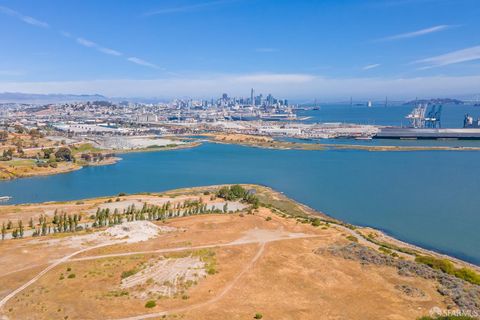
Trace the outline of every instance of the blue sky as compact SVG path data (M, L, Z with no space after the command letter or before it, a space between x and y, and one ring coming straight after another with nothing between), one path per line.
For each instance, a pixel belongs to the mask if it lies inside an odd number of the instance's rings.
M145 1L109 0L96 1L80 0L9 1L0 0L0 90L45 93L99 93L111 96L151 96L163 97L184 96L211 97L225 92L248 95L249 87L291 98L341 99L352 95L359 98L379 98L388 95L394 98L475 94L480 92L480 4L477 0L308 0L302 1L270 0L215 0L197 1L179 0Z

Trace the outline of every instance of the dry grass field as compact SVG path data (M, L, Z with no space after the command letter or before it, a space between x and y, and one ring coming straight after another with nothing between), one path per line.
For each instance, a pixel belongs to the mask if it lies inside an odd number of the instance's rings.
M283 203L283 209L274 209L269 205L253 210L246 209L235 213L214 213L179 217L156 221L133 221L111 227L5 241L0 242L0 307L3 319L252 319L258 313L265 319L414 319L427 314L432 307L444 309L457 307L450 298L439 293L437 280L410 275L400 275L394 267L361 263L354 259L347 259L331 253L331 248L357 243L378 251L376 246L357 235L354 239L344 226L323 222L317 225L302 222L298 216L303 207L259 186L258 195L262 200L269 196L273 203ZM27 219L37 211L48 215L62 207L69 212L90 212L99 206L130 204L137 202L182 201L203 197L206 203L221 201L194 188L157 195L140 195L124 196L118 201L109 202L110 198L85 200L80 203L60 203L2 207L0 218L26 215ZM282 210L291 210L296 216L285 215Z

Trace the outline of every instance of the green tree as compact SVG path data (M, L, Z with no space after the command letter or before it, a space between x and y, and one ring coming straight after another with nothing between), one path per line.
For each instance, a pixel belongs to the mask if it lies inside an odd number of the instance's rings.
M19 220L18 223L18 231L19 237L23 237L24 233L24 228L22 220Z
M71 150L67 147L61 147L55 152L55 156L58 161L71 161L73 160L73 156Z
M156 302L153 300L149 300L145 305L146 308L154 308L156 306Z
M2 240L6 239L5 238L6 234L6 227L4 222L3 221L2 226L1 232Z

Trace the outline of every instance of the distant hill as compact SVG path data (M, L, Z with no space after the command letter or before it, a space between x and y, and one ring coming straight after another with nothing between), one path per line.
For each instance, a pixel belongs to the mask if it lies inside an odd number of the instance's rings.
M108 100L108 98L102 95L97 94L89 95L62 94L37 94L23 93L9 92L0 93L0 103L51 103L72 102L89 101Z
M439 105L437 104L445 105L449 104L462 105L464 104L464 101L456 99L446 98L434 98L430 99L422 99L414 100L404 103L404 105L426 104L434 104Z

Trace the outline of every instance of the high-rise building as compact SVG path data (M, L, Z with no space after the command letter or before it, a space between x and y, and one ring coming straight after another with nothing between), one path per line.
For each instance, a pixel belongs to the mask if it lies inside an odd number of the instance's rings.
M255 104L255 95L254 97L255 92L253 88L251 90L251 94L250 101L252 106L256 105Z

